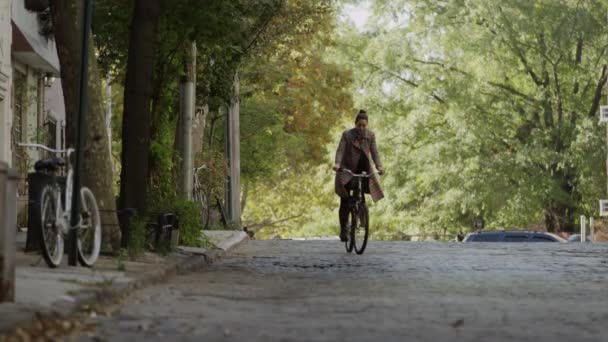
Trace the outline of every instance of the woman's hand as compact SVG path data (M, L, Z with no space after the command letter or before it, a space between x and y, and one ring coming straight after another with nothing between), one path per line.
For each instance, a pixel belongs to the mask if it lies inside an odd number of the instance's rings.
M338 172L340 170L340 166L336 164L337 165L334 165L332 169L336 172Z
M383 168L382 167L378 167L378 172L380 176L381 174L381 176L385 174L385 172Z

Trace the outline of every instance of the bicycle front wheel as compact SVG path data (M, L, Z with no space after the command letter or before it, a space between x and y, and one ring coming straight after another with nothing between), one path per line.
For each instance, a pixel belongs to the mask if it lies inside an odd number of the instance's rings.
M96 200L91 190L85 187L81 188L81 208L80 212L81 218L81 223L77 231L78 258L81 265L91 268L96 261L100 253L102 236L100 215Z
M369 225L368 208L363 202L358 210L356 224L353 228L354 244L355 250L357 254L363 254L366 247L368 241L369 231Z
M40 223L40 231L41 235L40 244L42 254L45 261L49 267L54 268L58 267L61 263L64 252L64 239L62 231L58 221L59 215L59 200L58 195L51 186L45 186L41 192L40 209L41 218Z
M354 211L351 211L348 216L348 220L346 224L347 230L346 234L347 238L345 243L345 247L347 252L350 253L353 251L354 245L354 231L353 227L356 225L357 219L357 218Z

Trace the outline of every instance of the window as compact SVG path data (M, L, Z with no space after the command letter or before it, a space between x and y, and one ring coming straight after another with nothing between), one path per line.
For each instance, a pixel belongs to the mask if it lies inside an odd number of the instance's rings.
M505 234L504 242L525 242L528 240L528 236L523 234L507 234L506 236Z
M500 237L500 235L498 234L481 234L472 236L471 242L472 241L475 242L498 242Z
M46 142L48 147L54 148L58 148L57 141L57 123L53 118L49 117L48 116L48 120L46 124L48 137Z
M532 237L532 242L556 242L556 240L550 237L540 235L536 235Z

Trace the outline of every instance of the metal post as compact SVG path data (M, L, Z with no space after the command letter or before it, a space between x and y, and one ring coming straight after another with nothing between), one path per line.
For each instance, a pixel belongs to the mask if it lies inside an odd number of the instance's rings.
M187 74L185 79L183 79L180 85L180 129L178 138L181 161L181 174L180 189L182 197L188 199L192 199L193 177L192 173L193 165L192 140L192 128L195 109L196 85L196 64L197 52L196 43L192 42L189 52L190 58L187 67Z
M231 141L229 146L230 150L230 201L226 204L229 209L231 222L240 227L241 212L240 199L241 188L240 183L240 127L239 123L240 119L240 79L238 71L235 71L233 82L233 86L228 118L229 134L227 138Z
M231 155L231 138L230 111L228 107L226 107L225 120L225 158L228 164L228 173L225 179L224 207L225 208L228 219L232 219L231 207L230 202L231 204L231 173L230 171L232 162Z
M80 195L82 168L83 157L84 157L83 149L85 145L86 130L87 126L85 112L88 102L88 71L89 41L92 12L92 0L83 0L84 4L84 14L82 30L80 74L79 75L79 97L77 123L77 137L73 187L70 227L68 242L68 264L71 266L77 266L77 232L74 228L79 224L80 216Z
M583 215L581 215L580 220L581 238L581 242L586 242L586 217Z
M6 163L0 161L0 259L0 302L9 302L14 301L15 287L15 245L17 206L16 207L17 197L17 184L18 176L15 170L9 169Z
M192 151L192 121L194 109L193 103L194 95L194 83L189 81L183 81L180 86L181 100L180 98L181 116L181 121L179 136L181 164L181 178L180 187L182 198L191 199L192 195Z
M595 242L594 238L595 234L594 227L594 218L592 217L591 216L589 220L590 230L590 240L591 242Z

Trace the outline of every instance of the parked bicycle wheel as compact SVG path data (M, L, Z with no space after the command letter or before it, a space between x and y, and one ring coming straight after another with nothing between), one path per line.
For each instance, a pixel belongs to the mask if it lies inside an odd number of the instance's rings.
M210 205L208 196L201 191L195 191L194 197L195 203L199 203L200 207L201 227L202 225L203 229L207 229L209 224L210 212Z
M356 225L354 225L353 233L354 247L356 254L363 254L367 244L369 232L368 207L363 202L357 211L357 216Z
M58 267L61 263L64 252L64 241L63 234L58 224L58 211L59 199L52 186L45 186L42 191L40 199L41 208L40 215L41 213L40 227L41 239L40 239L42 255L45 261L49 267L54 268Z
M96 261L100 253L102 233L101 230L101 222L99 210L94 196L91 190L85 187L81 188L81 223L77 231L78 241L77 239L78 253L78 257L80 264L87 267L91 267Z

